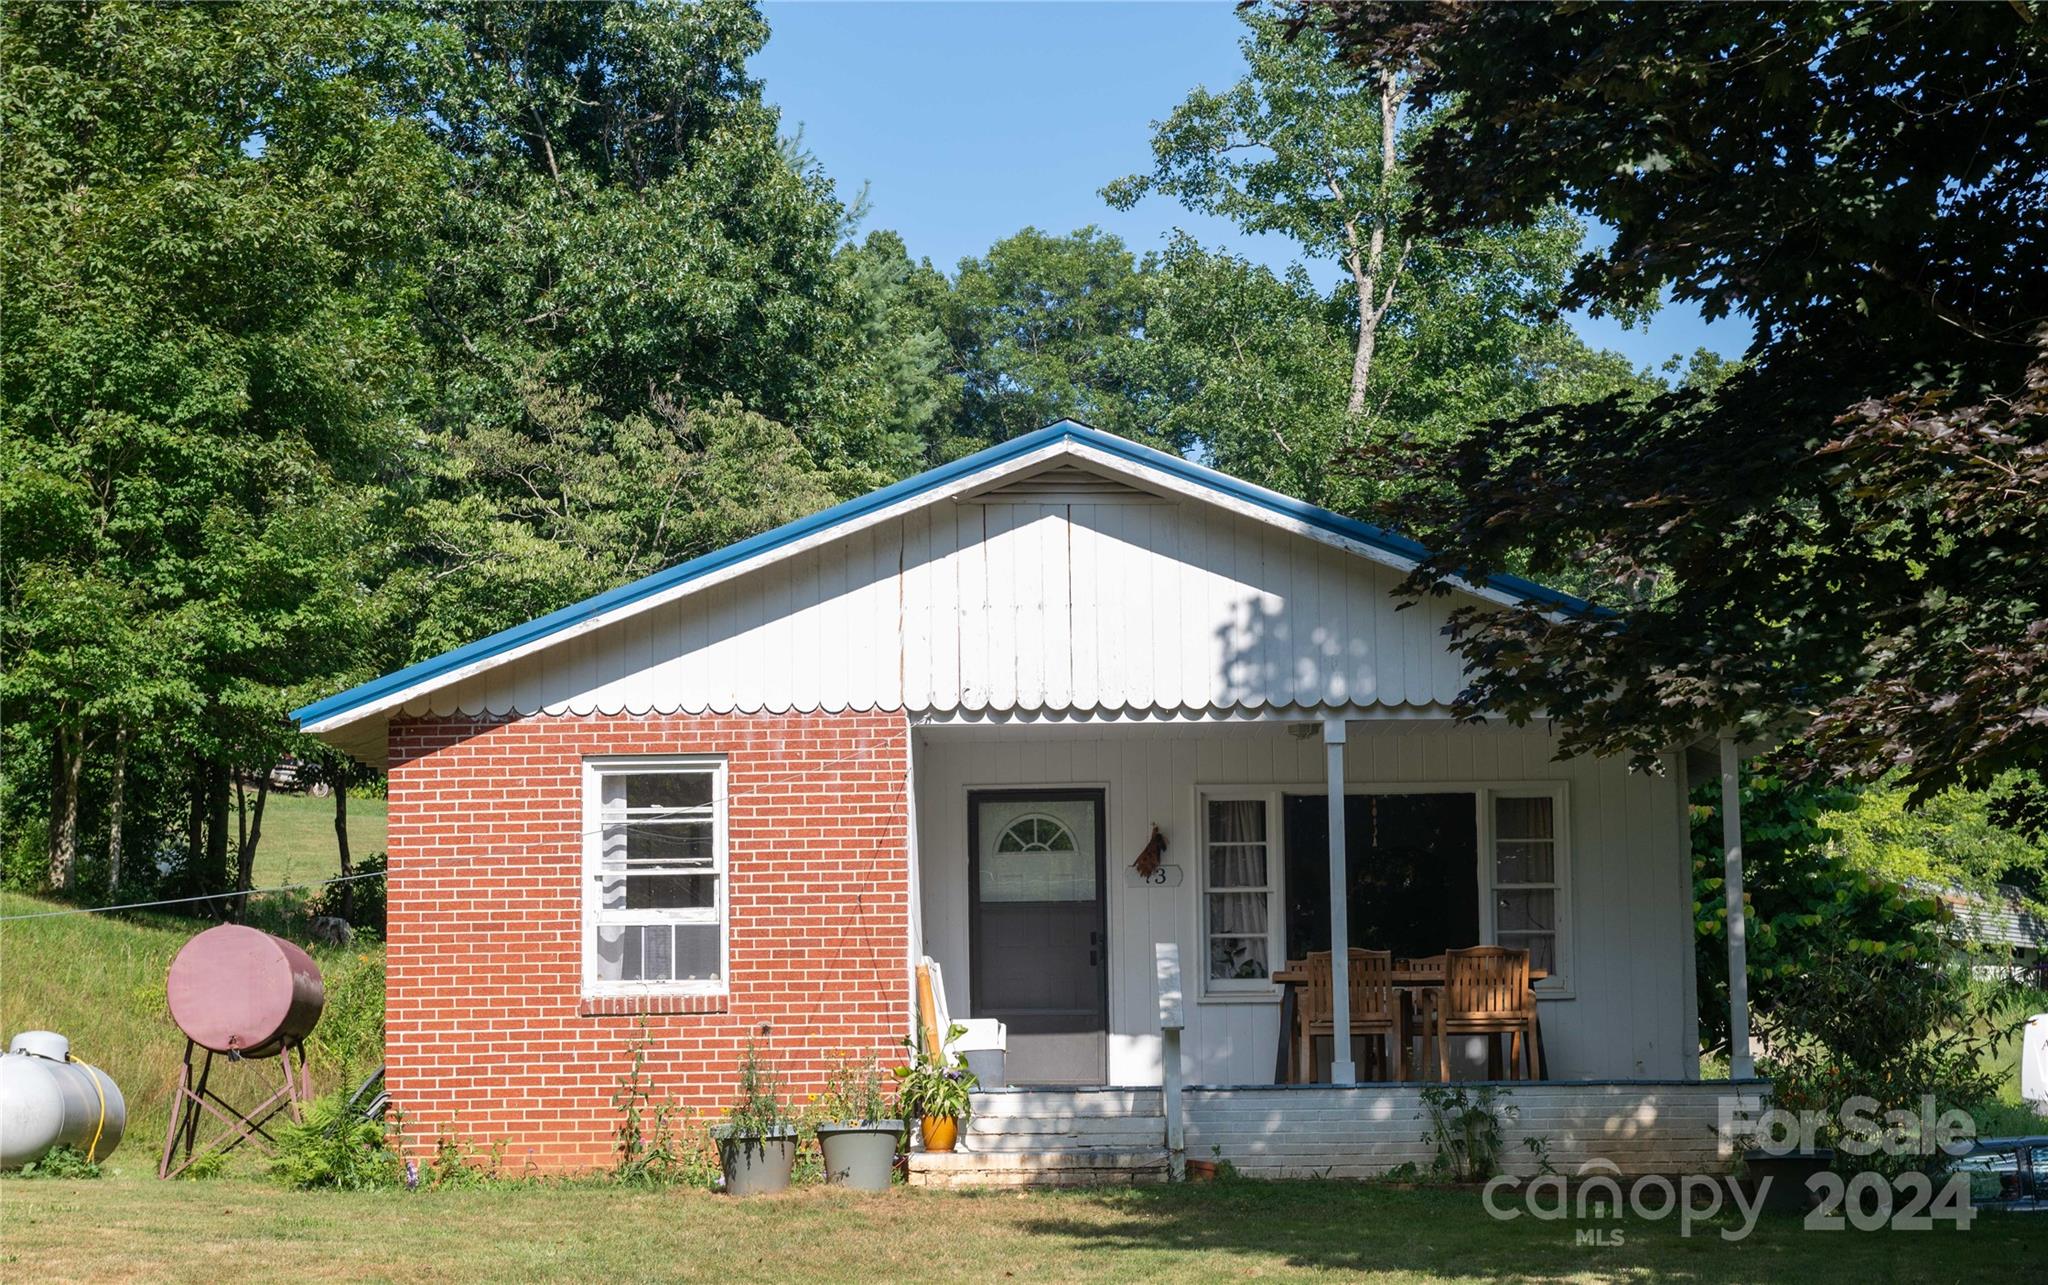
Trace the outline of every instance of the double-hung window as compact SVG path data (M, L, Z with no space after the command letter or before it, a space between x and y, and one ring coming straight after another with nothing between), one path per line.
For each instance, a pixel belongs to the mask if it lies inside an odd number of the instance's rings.
M726 977L726 889L725 763L717 758L596 758L586 761L584 823L584 912L585 992L594 995L722 992Z
M1214 995L1236 992L1271 993L1269 975L1280 955L1274 916L1277 870L1269 828L1269 802L1266 797L1224 798L1204 798L1203 911L1207 952L1206 991Z
M1492 851L1490 855L1492 939L1496 945L1529 951L1531 967L1548 972L1550 988L1565 986L1566 857L1564 848L1562 791L1501 791L1492 794Z

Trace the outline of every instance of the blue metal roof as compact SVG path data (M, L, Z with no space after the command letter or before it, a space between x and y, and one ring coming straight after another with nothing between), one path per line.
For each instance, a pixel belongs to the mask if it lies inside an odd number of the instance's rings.
M597 617L894 504L936 490L1058 442L1073 442L1163 472L1273 513L1334 533L1406 560L1421 561L1430 555L1425 547L1409 539L1072 420L1062 421L655 573L295 710L292 716L298 726L326 721L469 665L511 651ZM1485 584L1506 595L1571 611L1593 610L1585 601L1518 577L1494 574Z

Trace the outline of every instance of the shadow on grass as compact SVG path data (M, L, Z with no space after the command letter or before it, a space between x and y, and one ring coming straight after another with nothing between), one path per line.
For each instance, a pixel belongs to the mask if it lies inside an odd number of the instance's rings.
M1578 1279L1624 1281L1740 1282L1793 1279L1803 1285L1832 1281L2019 1279L2010 1273L2048 1248L2048 1218L2033 1227L2016 1218L1983 1217L1969 1232L1865 1233L1807 1231L1797 1216L1764 1214L1746 1237L1732 1242L1720 1234L1738 1232L1742 1220L1727 1210L1681 1234L1677 1217L1541 1221L1527 1214L1509 1221L1491 1217L1474 1189L1407 1189L1353 1182L1237 1182L1087 1192L1085 1208L1054 1212L1075 1193L1048 1196L1044 1215L1019 1219L1020 1230L1069 1242L1085 1252L1149 1251L1226 1261L1238 1257L1247 1271L1278 1264L1309 1271L1378 1273L1427 1280ZM1520 1209L1519 1201L1505 1195L1496 1204Z

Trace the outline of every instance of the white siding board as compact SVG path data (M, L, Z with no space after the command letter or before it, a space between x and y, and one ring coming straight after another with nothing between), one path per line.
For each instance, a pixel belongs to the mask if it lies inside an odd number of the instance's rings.
M906 708L914 712L1164 712L1328 705L1442 706L1462 683L1438 636L1450 599L1395 612L1394 573L1360 557L1205 505L1183 503L942 504L873 526L595 631L567 636L553 646L415 699L407 713L765 711Z
M1101 591L1097 505L1075 505L1066 528L1068 551L1070 656L1067 698L1073 708L1094 709L1100 684Z

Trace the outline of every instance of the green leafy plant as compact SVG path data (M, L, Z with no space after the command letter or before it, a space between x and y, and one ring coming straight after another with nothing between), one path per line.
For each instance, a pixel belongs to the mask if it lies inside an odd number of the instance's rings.
M181 1180L200 1181L216 1179L224 1176L227 1170L228 1156L216 1151L196 1158L176 1176Z
M104 1169L102 1165L88 1159L84 1153L70 1146L57 1146L38 1159L27 1164L9 1176L21 1179L97 1179L104 1176Z
M899 1107L907 1117L964 1118L971 1113L971 1093L979 1081L968 1068L964 1054L956 1054L952 1066L946 1063L942 1052L927 1051L920 1039L912 1037L903 1042L914 1053L910 1064L895 1071L899 1081ZM950 1028L941 1044L956 1040L965 1033L965 1027L955 1022Z
M318 1098L306 1107L302 1121L284 1126L278 1131L277 1152L269 1171L272 1176L296 1189L371 1190L399 1186L402 1166L387 1144L384 1127L352 1107L339 1091Z
M1815 1145L1836 1148L1834 1168L1892 1173L1944 1168L1948 1159L1929 1140L1909 1139L1903 1149L1845 1147L1842 1109L1853 1099L1868 1099L1878 1119L1893 1111L1917 1120L1930 1097L1938 1114L1953 1108L1967 1113L1997 1100L1996 1054L2019 1031L2022 988L1972 984L1961 952L1937 945L1906 957L1839 937L1815 943L1807 973L1780 981L1777 1003L1757 1024L1769 1053L1759 1071L1771 1081L1774 1108L1819 1116Z
M818 1102L819 1117L823 1122L869 1124L898 1119L897 1110L884 1089L875 1057L870 1053L861 1058L848 1054L839 1059L828 1074L825 1092Z
M778 1077L762 1061L755 1041L749 1038L740 1063L738 1082L738 1097L726 1113L724 1131L726 1138L748 1142L757 1142L788 1133L795 1124L782 1102L782 1087Z
M645 1070L646 1050L651 1042L645 1017L641 1016L636 1036L628 1042L629 1066L620 1078L610 1103L620 1114L620 1123L615 1133L618 1158L614 1173L621 1182L632 1185L658 1185L673 1181L679 1176L680 1164L676 1135L671 1118L672 1108L667 1102L653 1102L650 1121L651 1083Z
M1747 927L1747 973L1752 1019L1760 1025L1770 1018L1784 994L1825 964L1824 955L1844 951L1865 960L1892 960L1911 968L1939 947L1945 920L1939 900L1845 863L1832 852L1841 814L1857 807L1857 792L1838 786L1799 783L1785 765L1801 755L1799 747L1789 746L1743 772L1741 806L1744 831L1744 898ZM1709 782L1691 796L1696 975L1703 1038L1724 1048L1728 1037L1726 906L1719 787Z
M471 1150L457 1134L445 1129L437 1138L434 1153L426 1165L420 1167L417 1185L422 1189L472 1189L497 1186L504 1181L503 1164L504 1142L494 1143L484 1155L481 1164L471 1159Z
M384 1062L386 983L386 963L383 951L360 951L345 969L330 968L325 1005L311 1040L317 1062L339 1069L339 1084L350 1089Z
M1422 1139L1433 1147L1432 1173L1459 1182L1483 1182L1498 1172L1504 1147L1504 1126L1518 1117L1517 1109L1503 1102L1506 1095L1490 1084L1471 1087L1459 1084L1423 1086L1420 1093L1428 1128ZM1536 1137L1524 1138L1524 1146L1537 1156L1548 1172L1548 1142Z

